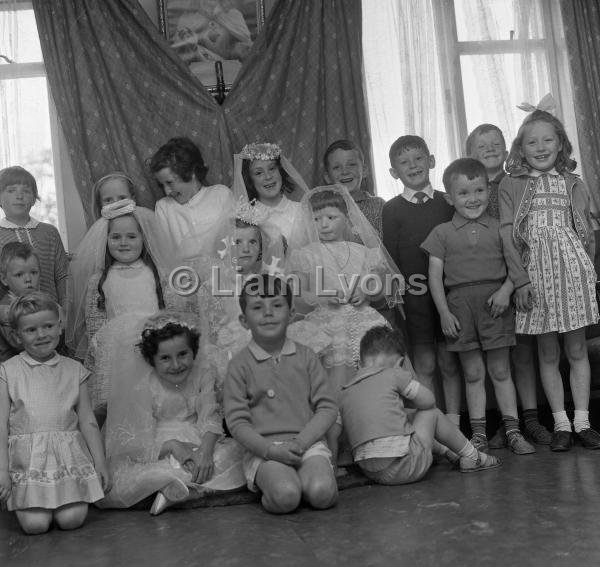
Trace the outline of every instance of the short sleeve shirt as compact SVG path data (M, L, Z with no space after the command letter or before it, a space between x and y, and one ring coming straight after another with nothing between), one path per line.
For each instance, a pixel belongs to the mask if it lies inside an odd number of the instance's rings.
M427 253L444 261L444 285L450 288L454 286L467 284L479 281L504 279L507 274L499 228L499 221L491 217L486 213L475 220L468 220L455 213L451 221L435 227L420 247Z

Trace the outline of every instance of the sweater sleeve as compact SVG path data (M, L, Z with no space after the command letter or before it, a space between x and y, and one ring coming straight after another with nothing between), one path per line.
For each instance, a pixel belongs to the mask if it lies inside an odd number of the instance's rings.
M311 404L315 413L312 418L298 435L297 440L305 450L325 435L325 434L335 422L338 414L338 408L329 384L327 373L315 354L309 349L305 347L307 362L307 368L311 385Z
M69 260L65 250L57 228L52 227L54 240L54 278L56 289L58 302L65 310L67 306L67 295L69 272Z
M503 251L508 270L509 277L513 283L516 289L530 283L529 277L523 265L520 254L513 239L514 220L517 212L519 204L515 202L514 179L506 175L502 180L499 187L500 229L500 234L502 241Z
M245 371L241 357L245 353L245 349L229 363L224 391L224 407L226 423L233 437L245 448L260 457L265 457L270 444L263 436L256 432L252 425L251 416L247 394Z
M384 204L381 215L382 229L382 238L384 246L396 264L398 263L396 257L396 234L393 216L394 201L392 200Z

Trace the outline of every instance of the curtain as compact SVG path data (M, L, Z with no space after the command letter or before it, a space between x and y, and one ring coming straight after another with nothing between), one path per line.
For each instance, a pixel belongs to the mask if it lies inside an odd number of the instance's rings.
M600 4L600 0L561 0L561 10L564 26L564 32L574 88L573 92L581 158L580 163L584 179L589 188L595 205L594 210L600 212L600 138L597 133L600 116Z
M360 145L369 160L370 138L362 81L361 8L360 0L326 0L316 1L278 0L263 31L255 43L252 54L241 70L234 85L223 106L232 143L237 152L247 140L272 140L278 142L311 187L323 183L322 157L327 146L339 138L351 139Z
M363 39L365 63L365 80L369 110L369 115L373 136L373 157L378 194L385 198L391 198L403 190L401 183L390 176L388 153L391 144L399 137L406 134L420 135L427 143L432 154L436 156L438 167L431 172L432 186L440 189L443 164L450 160L444 119L444 102L440 85L439 63L437 53L438 40L435 34L431 0L363 0Z
M144 163L161 144L174 135L187 135L197 142L208 164L218 163L231 153L225 137L219 135L218 107L211 97L167 45L136 0L64 0L57 2L34 0L33 4L49 81L70 153L76 182L89 223L91 216L91 190L94 181L110 171L121 170L128 172L139 187L138 204L151 207L160 195L157 187L148 176ZM210 182L223 181L223 175L218 169L209 173Z
M254 45L223 106L219 106L169 46L136 0L64 0L57 2L33 0L48 77L71 154L76 181L89 222L91 210L90 196L93 180L115 169L126 170L141 187L138 203L151 207L161 195L148 173L144 162L169 138L176 135L187 135L198 144L209 167L208 182L229 184L232 176L232 155L248 142L258 140L279 142L310 185L320 183L322 174L319 159L328 143L338 138L349 137L368 147L369 137L361 87L360 0L279 1Z

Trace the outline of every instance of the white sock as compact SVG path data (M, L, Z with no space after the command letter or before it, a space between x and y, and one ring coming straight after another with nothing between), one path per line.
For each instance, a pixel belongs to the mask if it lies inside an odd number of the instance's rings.
M574 415L573 425L575 432L579 433L580 432L585 429L589 429L591 428L589 420L589 411L585 410L575 410Z
M554 431L565 431L572 432L571 424L567 416L566 411L562 410L563 411L554 412L552 413L554 421Z
M462 457L467 458L473 461L476 461L478 457L478 452L468 439L465 445L459 452L458 450L458 454L462 459Z
M460 427L460 414L456 414L448 413L446 415L451 422L458 427Z

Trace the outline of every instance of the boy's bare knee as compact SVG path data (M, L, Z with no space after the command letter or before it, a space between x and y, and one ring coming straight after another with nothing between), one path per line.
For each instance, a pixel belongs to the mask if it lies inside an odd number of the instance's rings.
M293 511L299 506L301 498L301 490L300 486L294 483L283 481L270 486L263 494L262 503L266 510L272 513L279 514L285 514Z
M337 501L338 494L337 485L334 479L313 479L306 489L305 495L306 499L311 506L318 509L326 509L334 505Z

